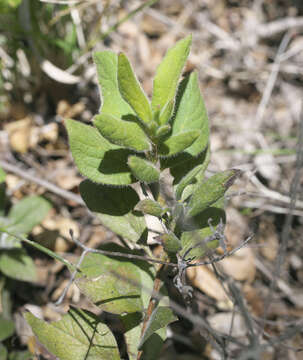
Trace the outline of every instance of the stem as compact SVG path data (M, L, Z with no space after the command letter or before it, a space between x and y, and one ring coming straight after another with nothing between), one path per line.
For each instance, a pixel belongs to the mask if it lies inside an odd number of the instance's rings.
M164 264L158 264L157 267L156 274L153 286L153 288L151 296L149 303L143 322L141 333L141 340L143 336L147 326L147 324L151 316L159 301L159 292L162 285L161 275L163 270L165 266ZM143 358L143 352L144 351L140 350L137 355L137 360L142 360ZM167 259L167 254L163 251L161 258L161 261L166 261Z
M3 228L0 228L0 233L2 232L14 237L20 241L24 242L33 247L37 249L51 257L61 262L65 265L72 271L78 270L77 269L77 267L59 255L43 246L20 235L15 234Z

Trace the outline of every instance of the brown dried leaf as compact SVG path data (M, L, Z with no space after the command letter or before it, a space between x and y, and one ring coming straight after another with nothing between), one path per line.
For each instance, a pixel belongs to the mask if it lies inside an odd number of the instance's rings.
M50 211L50 215L42 222L41 226L37 226L33 229L33 233L36 241L53 250L57 252L64 252L68 250L73 245L70 239L69 230L72 229L76 238L79 236L79 228L76 222L70 219L59 216L54 216Z
M28 151L30 143L30 138L32 123L32 119L28 116L24 118L24 119L16 121L10 123L5 126L5 130L8 132L9 136L10 145L14 151L21 153L25 153Z
M254 280L256 272L255 259L254 253L251 248L245 247L247 248L242 248L238 250L235 254L222 260L220 263L226 273L234 278L235 280L252 282Z
M263 256L267 259L271 261L273 261L276 257L278 252L279 246L278 236L275 230L275 228L272 222L262 222L260 225L260 236L258 237L258 241L262 246L260 247L260 251Z
M220 302L228 302L229 300L220 282L212 271L208 267L204 266L199 266L197 267L191 267L187 269L186 273L190 284L202 291L209 296L215 299Z
M245 323L241 315L239 314L234 314L231 312L221 312L223 313L218 313L207 317L207 319L212 328L220 332L225 334L229 334L236 337L245 336L246 332L246 328Z
M64 118L74 118L85 110L85 106L84 103L80 102L77 103L73 105L69 104L66 100L62 100L58 102L57 109L57 114Z
M259 295L257 290L249 284L245 284L243 287L243 292L246 300L248 304L251 308L253 312L253 314L260 317L263 315L264 311L264 303L260 295Z

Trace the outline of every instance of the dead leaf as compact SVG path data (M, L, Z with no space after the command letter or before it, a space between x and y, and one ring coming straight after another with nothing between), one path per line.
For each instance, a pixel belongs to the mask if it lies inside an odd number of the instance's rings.
M167 32L167 26L160 21L154 17L150 15L146 14L143 15L142 26L142 31L148 35L149 36L160 36Z
M195 287L202 291L209 296L213 298L219 302L230 302L220 282L211 270L206 266L198 266L196 267L191 267L187 269L186 273L190 284Z
M65 298L68 299L74 303L78 303L80 300L81 293L79 289L75 283L72 283L68 289ZM68 286L69 280L68 278L61 283L59 287L56 288L52 295L52 300L55 301L60 297L67 286Z
M80 102L77 103L73 105L69 104L66 100L62 100L58 102L57 109L57 114L61 116L63 118L74 118L85 110L85 106L84 103Z
M251 308L253 312L253 314L259 317L263 316L264 310L264 305L263 300L256 289L249 284L247 282L243 287L243 292L246 300L248 304Z
M57 252L66 252L73 244L70 239L69 230L72 229L76 238L79 236L79 228L77 223L69 218L65 218L61 216L54 216L51 211L47 218L45 218L41 224L42 226L39 225L34 228L32 232L35 237L36 241L53 250Z
M41 128L40 135L40 141L45 140L49 142L54 143L57 141L58 137L58 130L59 132L58 124L53 122L54 123L52 123L45 125Z
M276 181L280 178L281 174L281 169L279 165L276 162L273 155L271 154L265 153L267 154L259 154L255 156L254 161L257 168L261 175L266 179L272 181Z
M255 258L254 254L251 248L245 247L238 250L235 254L220 261L220 264L223 268L225 272L236 280L241 281L253 282L256 273Z
M9 136L10 145L13 150L20 153L25 153L28 151L30 143L30 136L32 124L32 119L28 116L23 119L9 123L5 126L5 130L8 132Z
M265 221L267 222L261 222L260 227L259 235L257 240L262 246L260 247L260 251L263 256L267 259L271 261L272 261L276 258L279 248L279 244L277 232L275 230L273 223L271 222Z
M207 319L211 327L216 330L225 334L229 334L233 336L238 337L245 336L246 332L246 327L243 319L241 315L237 313L235 315L231 312L221 312L223 313L218 313L207 317Z

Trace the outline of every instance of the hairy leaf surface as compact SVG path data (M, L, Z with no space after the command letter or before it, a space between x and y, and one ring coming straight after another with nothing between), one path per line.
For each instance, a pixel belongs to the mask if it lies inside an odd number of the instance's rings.
M161 63L158 68L154 80L154 84L152 100L152 107L153 111L161 111L163 107L167 104L172 100L174 100L178 82L183 68L189 53L192 39L190 35L180 41L166 53L166 55Z
M151 107L148 100L135 75L127 57L122 53L118 54L118 79L119 89L122 96L132 108L138 116L143 122L148 123L152 121L152 114Z
M29 312L25 314L25 318L42 344L53 354L61 360L107 360L109 359L116 360L120 359L118 347L115 339L108 326L101 321L100 318L89 312L80 309L70 308L69 312L58 321L49 323L39 319Z
M95 184L88 180L84 180L80 185L80 193L83 199L90 210L95 213L104 225L117 234L131 241L136 242L145 234L146 226L144 216L133 209L138 202L139 198L135 191L131 187L119 188L108 187L100 184Z
M102 136L112 143L118 145L140 152L151 150L151 144L148 137L139 125L135 122L130 121L122 120L109 114L103 113L95 116L94 123L97 128Z
M200 92L197 73L193 72L180 83L176 103L175 116L172 125L172 134L174 135L191 130L199 130L200 134L196 141L184 151L194 156L196 156L206 148L209 140L209 128L207 112Z
M99 133L97 129L91 126L69 119L65 122L68 133L71 152L75 162L81 174L93 181L99 183L111 185L130 185L134 180L127 165L127 157L132 152L110 143Z

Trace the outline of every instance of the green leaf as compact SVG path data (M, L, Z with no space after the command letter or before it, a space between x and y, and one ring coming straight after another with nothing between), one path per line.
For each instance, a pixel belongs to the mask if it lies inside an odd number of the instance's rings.
M0 359L6 360L7 359L7 355L8 353L6 348L1 342L0 344Z
M152 107L153 111L161 111L164 106L168 103L175 98L176 89L182 70L184 66L189 53L192 39L190 35L177 43L174 47L169 50L161 63L158 68L154 80L154 84L152 100Z
M2 227L7 231L18 235L22 234L26 234L30 232L34 226L38 225L44 218L47 214L52 205L49 202L43 198L38 196L28 196L19 201L17 204L12 207L7 218L0 218L0 227ZM3 232L0 235L0 249L8 249L19 248L21 247L20 242L16 237Z
M171 126L167 124L160 126L156 131L156 137L160 138L161 137L167 135L171 130Z
M94 253L89 253L85 258L80 268L81 273L76 281L77 285L80 289L93 303L104 311L117 314L138 312L143 310L143 305L141 284L143 283L141 277L142 270L131 261L122 260ZM144 286L152 285L152 280L150 279L149 284L144 281Z
M54 355L63 360L106 360L111 359L116 360L120 359L118 347L115 339L108 326L101 321L100 318L87 311L71 308L66 315L63 316L61 320L50 323L44 321L37 318L29 312L25 314L25 318L31 327L34 333L42 344Z
M142 314L140 313L133 313L129 314L124 314L120 316L120 318L123 324L124 328L124 336L126 344L127 349L127 353L129 357L130 360L136 360L138 351L137 347L139 343L141 334L141 330Z
M5 171L0 167L0 183L3 183L5 181L6 175Z
M21 241L39 250L40 252L44 253L54 259L61 262L63 264L72 271L76 270L76 266L75 266L64 258L56 253L43 246L38 243L28 239L25 237L21 235L16 235L1 227L0 228L0 233L7 234L11 236L16 237L16 242L17 240L20 248L21 246ZM1 242L1 238L0 236L0 240Z
M145 199L140 201L139 202L135 208L136 211L140 211L144 213L144 214L148 214L153 216L160 217L165 213L165 209L157 202L153 200L149 199Z
M127 352L130 360L137 360L138 347L140 340L141 336L142 322L141 324L142 315L138 313L134 313L121 316L121 319L126 330L124 334L126 344L127 348ZM153 360L157 359L162 349L164 342L166 338L166 326L156 331L147 339L143 345L144 360Z
M152 121L152 116L151 107L148 100L137 79L134 73L127 57L121 52L118 56L118 79L119 89L121 94L124 99L132 108L138 116L143 122L148 123Z
M36 268L34 263L32 259L26 253L24 249L20 248L5 251L1 251L0 256L0 271L7 276L14 279L21 281L33 282L37 281L37 277Z
M196 189L193 193L188 205L188 209L187 216L193 217L201 212L221 198L227 190L234 182L239 175L240 175L241 171L236 169L232 169L222 172L218 173L206 180L197 185Z
M163 244L164 249L167 253L171 253L175 254L179 251L181 250L182 246L181 247L181 242L173 232L168 232L170 233L163 234L160 236L159 236L161 241Z
M103 113L99 115L96 115L94 119L94 123L97 128L103 137L105 137L109 141L114 144L129 148L139 152L151 150L151 144L148 137L139 125L135 122L130 121L122 120L109 114Z
M137 212L133 211L140 198L131 187L121 188L112 188L99 184L95 184L86 179L80 185L80 193L88 208L98 216L104 225L117 234L131 241L136 242L145 235L146 229L145 221L143 216Z
M6 184L7 183L4 182L0 183L0 216L4 216L5 214L6 205L7 201L6 194Z
M200 135L200 131L196 130L192 130L194 131L188 131L172 136L171 136L166 140L161 143L160 144L158 150L160 156L164 156L167 157L172 156L183 151L189 147Z
M0 13L8 13L13 11L21 4L22 0L1 0L0 7Z
M26 350L22 351L18 350L20 351L11 351L9 354L8 360L31 360L33 359L33 355L30 351ZM0 359L2 360L2 358Z
M193 72L181 82L178 92L175 109L175 117L172 126L172 136L186 131L195 130L200 130L200 135L192 145L185 150L185 152L191 154L192 156L196 156L206 148L209 140L209 127L207 114L203 99L200 92L197 73Z
M130 156L128 159L128 166L129 166L131 170L133 175L140 181L147 183L151 183L159 181L160 173L160 172L153 163L142 158L135 156Z
M14 334L15 328L14 322L15 321L4 318L3 315L0 315L0 341L2 341L8 338Z
M209 225L209 219L211 219L211 225L215 230L220 222L221 221L226 222L226 217L224 209L224 199L223 197L217 201L209 207L200 213L196 216L189 218L184 219L183 226L183 231L181 236L182 250L180 253L181 256L191 247L197 244L201 244L202 245L191 250L187 256L188 258L193 257L199 258L204 256L207 251L211 249L216 249L219 245L219 240L214 240L210 242L203 242L203 238L204 239L213 234L213 230Z
M147 324L146 328L138 346L139 349L141 349L143 345L150 336L158 330L165 327L172 322L173 322L179 319L174 315L174 314L170 307L169 307L160 306L156 307L151 316Z
M174 106L174 100L171 100L167 102L161 111L159 115L159 121L160 125L163 125L167 123L170 119L172 115Z
M198 177L202 179L205 171L209 163L210 157L210 152L208 146L207 150L202 153L196 158L194 158L186 163L182 164L171 169L171 174L174 178L174 183L178 183L175 190L176 198L177 200L181 199L184 189L189 185L197 181ZM186 174L180 179L180 178L185 172Z
M102 101L101 102L101 109L103 113L107 113L119 118L125 115L134 114L132 109L122 97L119 90L118 81L118 58L116 54L110 51L104 51L100 52L96 52L93 54L93 58L96 65L98 77L98 81L101 88L100 92Z
M50 202L43 198L39 196L29 196L24 198L15 204L10 211L8 217L10 221L9 230L15 233L26 234L30 232L34 226L38 225L45 217L49 211L51 207Z
M106 139L102 137L98 130L89 125L85 125L77 121L69 119L65 121L65 123L68 133L71 152L75 162L81 174L87 177L94 182L111 185L128 185L133 182L133 178L127 164L127 158L130 153L130 151L109 143Z

